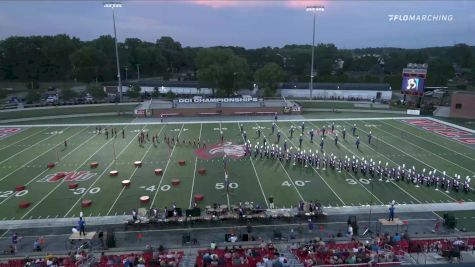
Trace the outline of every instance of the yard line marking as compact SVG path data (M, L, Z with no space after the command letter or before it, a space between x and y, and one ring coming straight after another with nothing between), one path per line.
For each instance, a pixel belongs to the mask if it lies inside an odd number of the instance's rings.
M397 166L399 166L399 164L398 164L388 157L383 153L380 153L375 150L375 149L363 142L361 144L366 146L380 155L396 165ZM413 196L404 189L398 185L393 181L390 182L395 185L397 187L402 191L418 202L421 203L423 203L422 202ZM393 147L395 147L382 140L383 139L378 139L389 145ZM367 134L367 132L366 132L360 128L361 131ZM353 126L347 122L343 122L351 126ZM405 153L404 151L397 149L400 151L404 153ZM350 135L348 135L354 138L355 138L354 136Z
M311 167L315 172L327 186L340 201L343 205L347 205L346 204L341 198L333 189L320 174L314 167L315 166L311 166ZM282 130L281 132L286 139L289 140L295 147L295 145L291 139L289 139L285 133L286 132ZM282 128L277 124L276 125L278 129L280 129Z
M282 168L291 182L293 186L298 194L301 200L305 202L305 200L296 186L293 180L290 176L280 160L278 160L279 163ZM256 123L256 125L260 127L260 125Z
M453 143L461 145L465 147L473 149L473 147L471 147L465 144L449 138L442 136L430 131L427 131L416 126L408 123L403 123L401 124L407 125L419 130L425 131L432 134L432 135L437 136L445 140L447 140ZM461 129L465 131L470 129L468 129L459 125L454 124L439 120L431 118L424 118L434 121L459 129ZM454 150L450 149L447 147L439 144L439 146L445 147L445 148L449 150L465 157L469 159L473 160L474 159L466 156L465 155L465 153L461 153ZM434 142L433 142L431 143L438 144Z
M100 179L113 164L115 161L115 159L113 159L107 166L101 174L84 192L72 206L64 216L66 217L75 207L79 202L88 192ZM137 132L137 133L123 149L116 155L116 159L119 158L122 153L128 148L131 143L135 141L136 136L140 134L140 132ZM107 142L114 140L115 139L111 139ZM143 130L146 126L146 125L141 129Z
M420 149L424 150L430 153L429 155L431 154L436 156L454 165L466 170L471 174L469 175L473 175L473 171L470 170L462 166L461 166L454 162L450 161L447 159L441 156L426 149L419 146L414 143L407 140L403 140L408 143L412 144ZM386 132L390 135L402 140L401 138L386 131L381 128L378 128L384 132ZM396 129L398 128L396 128L388 124L387 125ZM426 140L428 139L424 139L422 140ZM442 146L442 147L446 148L443 146ZM470 159L473 160L475 159ZM447 155L446 153L445 155Z
M171 151L166 165L159 183L156 191L150 205L150 208L152 208L159 191L160 191L160 187L162 183L169 165L169 164L171 161L173 154L174 151L176 147L176 143L174 143L173 146L172 151ZM179 138L181 134L184 127L184 125L183 123L178 134L177 138Z
M267 207L268 209L269 207L269 206L267 198L265 194L262 186L253 161L252 156L250 157L249 158L252 166L257 180L262 194ZM240 130L240 122L237 122L237 125ZM245 142L244 137L239 131L244 142Z
M37 146L41 143L51 138L56 137L56 135L52 134L51 135L32 145L25 148L26 149L21 150L18 152L5 159L1 161L0 160L0 164L1 164L16 156L21 153L34 147ZM68 127L64 129L64 131L68 129L69 127Z
M26 186L30 184L50 169L47 168L44 170L39 174L34 177L29 181L25 184ZM14 195L15 194L12 194L0 202L0 206L1 205L4 203ZM65 158L75 151L75 149L74 149L59 159L61 160ZM71 138L77 135L83 131L89 127L87 127L82 130L71 136L68 138ZM61 144L61 141L59 144L54 147L39 155L38 157L44 154L54 148ZM1 181L2 181L10 175L14 173L16 171L14 171L9 174L1 179L0 180ZM20 168L22 168L21 166Z
M351 172L347 172L359 185L374 197L375 197L376 200L380 202L380 204L383 204L383 202L375 195L370 191L367 188L367 187L362 184L359 180L359 179L354 176ZM354 153L344 145L342 143L341 146L351 153L352 154ZM309 123L318 129L319 128L318 125L315 124L311 122ZM309 139L309 137L305 135L306 138ZM360 158L360 159L362 158L356 155L355 156ZM292 124L293 126L293 123Z
M191 191L190 196L190 202L189 207L191 210L192 204L193 194L195 179L196 175L197 163L198 157L199 156L195 155L195 163L193 176L192 183ZM203 124L201 122L200 124L200 129L198 141L200 141L202 132L202 128ZM228 207L229 209L229 204Z
M19 169L23 168L43 155L49 152L54 149L62 143L62 141L55 146L52 147L26 163L20 166L16 169L0 179L0 181L2 181L11 175L19 170ZM72 135L68 137L69 139L77 135L81 132L85 130L87 127L82 130L73 135ZM40 175L49 170L47 169L46 169L37 176L33 179L35 179ZM33 165L33 167L35 166L37 165ZM65 157L64 155L63 158ZM61 161L61 158L60 159Z
M48 129L52 127L46 127L46 128L40 131L26 137L13 143L2 148L0 148L0 151L16 144L20 142L26 140L24 139L28 139L42 132L47 130ZM24 147L27 145L19 145ZM12 136L14 136L13 134Z
M414 159L415 159L424 165L425 165L433 169L437 169L422 161L416 157L413 156L400 149L389 143L381 139L378 140L380 140L384 143L402 152L408 156ZM444 192L442 191L438 191L455 201L458 201ZM386 158L392 161L396 166L400 166L397 164L382 153L379 153L382 155ZM360 128L359 130L360 130L366 134L368 134L368 133ZM367 145L369 147L372 149L371 146ZM378 129L380 129L379 127ZM364 124L364 121L363 122Z
M279 119L279 122L312 121L326 122L335 121L360 121L367 120L371 121L388 120L393 120L416 119L412 116L396 116L394 117L382 117L360 118L340 118L318 119L311 118L289 119ZM9 125L5 125L5 127L63 127L68 126L72 127L91 126L104 126L104 123L76 123L74 124L41 124ZM137 122L115 123L107 123L107 126L119 126L142 125L160 125L164 123L158 122L148 121L146 122ZM185 124L196 124L196 121L190 121L183 121L167 122L166 124L172 125ZM273 117L272 119L250 120L242 122L274 122ZM227 123L232 124L236 123L236 120L223 120L219 119L223 123ZM210 124L217 123L219 120L208 120L201 123ZM421 119L430 119L435 120L435 119L428 117L421 116L416 118Z
M54 217L57 218L58 218L59 215L58 214Z
M113 203L106 214L106 216L108 216L117 202L118 200L122 195L126 187L124 186L122 186L121 190ZM140 161L143 161L146 157L150 150L154 145L151 143L144 154L143 155ZM132 173L129 178L129 181L132 181L134 175L139 168L137 167L136 166L134 170ZM164 127L165 126L162 126L158 134L159 135L160 135ZM158 188L157 191L159 190Z
M63 179L51 190L39 201L30 209L29 209L27 213L25 213L21 219L22 219L28 214L32 211L38 206L48 197L54 192L62 185L64 184L65 180ZM111 141L114 139L110 139L110 140L106 142L100 147L92 154L80 165L74 170L74 172L78 171L83 165L87 164L90 159L105 146ZM76 147L76 149L80 147L84 144L91 139L95 137L95 135L93 135L81 144L80 146ZM75 150L71 151L72 152Z
M229 210L231 208L229 194L228 189L226 192L226 195L228 207ZM221 134L222 130L221 120L219 125L220 127L220 132ZM223 152L223 162L224 160L225 152L224 154ZM224 153L224 150L223 151ZM225 171L226 173L226 170Z
M47 215L46 219L48 219L50 216L51 215Z

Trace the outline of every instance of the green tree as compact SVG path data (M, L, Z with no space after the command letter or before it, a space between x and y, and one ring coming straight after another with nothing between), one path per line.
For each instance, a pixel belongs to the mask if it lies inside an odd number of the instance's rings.
M278 83L282 81L284 77L284 72L278 64L274 63L268 63L261 68L257 70L254 76L256 82L260 88L263 88L266 96L273 96L277 89Z
M131 98L135 99L140 97L140 94L141 90L140 86L136 85L132 85L127 92L127 96L130 98Z
M102 80L101 73L105 66L106 60L105 54L101 51L93 47L84 47L71 54L70 59L73 66L73 73L74 77L80 81L88 83L97 80Z
M101 99L107 96L107 95L101 87L97 85L89 85L86 90L93 98L97 99Z
M458 64L461 67L468 68L466 67L471 67L471 65L473 61L473 55L471 47L466 44L460 43L462 44L457 44L450 48L449 54L454 62Z
M8 92L4 89L0 89L0 99L3 99L7 97L8 96Z
M203 49L198 52L196 59L196 63L198 76L198 80L202 83L212 88L214 94L216 93L221 96L230 96L241 87L248 85L249 81L249 67L245 58L235 55L232 50L219 48L209 48L207 49ZM218 88L218 92L214 91Z
M27 94L26 97L26 102L29 104L31 104L40 100L42 94L41 93L40 89L29 89Z
M62 89L62 95L63 99L67 101L72 99L78 96L78 93L70 88L69 87L65 87L67 88Z

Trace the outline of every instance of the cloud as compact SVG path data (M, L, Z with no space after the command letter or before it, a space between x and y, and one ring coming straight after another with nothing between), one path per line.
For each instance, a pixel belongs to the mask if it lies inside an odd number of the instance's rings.
M235 0L190 0L189 2L193 4L208 6L214 8L237 7L248 6L262 5L263 1L259 1Z
M292 8L302 8L311 5L322 5L324 0L190 0L186 2L193 4L207 6L214 8L244 7L266 6L273 5L281 5Z
M308 6L315 5L322 5L324 4L322 0L286 0L285 3L286 6L293 8L304 8Z

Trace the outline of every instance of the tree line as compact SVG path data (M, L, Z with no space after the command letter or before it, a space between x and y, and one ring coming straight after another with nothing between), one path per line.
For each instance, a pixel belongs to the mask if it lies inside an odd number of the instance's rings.
M272 95L280 82L308 82L310 74L311 45L287 45L283 47L264 47L256 49L247 49L240 47L183 47L181 43L170 37L164 36L154 42L149 42L134 38L128 38L118 44L122 78L137 79L139 70L141 77L160 77L164 79L197 80L202 84L214 89L217 95L228 96L240 88L251 88L255 84L264 89L267 95ZM83 41L77 38L62 34L53 36L32 36L24 37L14 36L0 41L0 81L18 81L31 83L33 89L34 83L54 81L77 81L91 84L117 80L114 39L109 34L90 41ZM384 48L339 49L333 44L318 44L315 48L315 82L388 82L395 88L399 88L401 81L401 71L409 62L429 64L427 86L444 86L455 74L455 65L472 71L467 72L472 80L475 75L475 48L464 44L457 44L453 46L416 49ZM344 60L343 68L339 68L336 59Z

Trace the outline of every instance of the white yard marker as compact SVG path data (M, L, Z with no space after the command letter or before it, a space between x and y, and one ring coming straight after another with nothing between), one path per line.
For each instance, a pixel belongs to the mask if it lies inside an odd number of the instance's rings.
M114 164L115 160L112 160L107 166L104 170L94 182L82 193L78 199L72 206L64 216L65 217L75 208L77 204L84 196L84 195L88 193L91 188L100 180L100 178L104 176L104 175L110 167ZM120 158L119 157L122 153L126 151L130 144L136 140L136 136L140 133L137 133L123 149L117 154L116 158ZM143 127L143 128L144 129L146 126ZM115 139L110 139L113 140Z
M29 146L22 150L1 161L0 160L0 164L2 164L12 158L19 154L36 146L40 144L40 143L45 141L53 137L55 137L55 135L51 135L47 137L46 138L41 140L42 141L37 142L34 144L30 146ZM66 129L70 128L71 127L67 127Z
M194 186L196 174L197 164L198 157L199 156L195 155L195 162L193 175L191 191L190 196L189 208L191 209L192 205L193 196ZM200 124L200 129L198 141L200 141L202 132L202 128L203 124L201 122Z
M106 214L106 216L108 216L117 202L118 200L122 195L126 187L124 185L113 203ZM154 146L153 144L149 144L149 146L146 151L143 155L140 161L143 161L149 152L152 147ZM132 181L133 177L138 169L136 167L128 179L130 181ZM158 135L160 135L165 126L162 126L159 131Z
M150 208L152 208L158 193L159 190L160 192L160 188L164 178L170 162L171 162L172 157L176 146L176 142L175 144L174 142L172 150L170 154L166 165L159 183L156 191L150 205ZM177 138L179 138L182 132L181 130L178 134ZM184 127L184 124L182 124L181 129L185 128Z
M342 199L333 189L320 174L313 166L310 166L321 179L333 193L340 201L343 204L341 205L346 205L346 204ZM281 130L281 132L286 139L288 140L296 147L294 143L291 139L289 139L285 133L287 131ZM281 129L280 126L279 127L277 123L276 125L278 129Z
M298 189L295 184L293 180L290 175L289 175L287 171L280 160L278 160L279 163L282 168L291 182L294 188L299 196L301 200L305 202L304 198L303 197ZM259 128L261 126L256 123L256 126L257 124ZM311 181L305 181L307 183Z
M413 156L407 153L403 150L394 146L387 142L382 139L378 139L380 140L384 143L390 146L395 149L400 151L410 157L431 168L435 170L437 169L422 161L416 157ZM445 195L449 198L453 200L453 201L457 201L456 199L450 196L444 192L442 191L438 191ZM400 165L398 164L386 156L382 153L380 153L381 155L389 160L398 166ZM361 131L366 134L368 134L367 132L361 129L358 129ZM367 145L369 148L373 149L372 147ZM394 181L393 183L395 184Z
M359 179L354 176L351 172L349 172L350 176L364 189L377 200L381 204L383 204L383 202L375 195L370 191L361 183ZM340 145L345 148L345 149L351 153L353 152L350 150L343 144L345 142L342 142L338 145ZM318 126L312 123L309 123L312 125L318 128ZM305 137L305 138L310 139L306 134Z
M444 160L449 163L459 167L469 172L471 176L474 172L473 171L466 168L457 164L457 163L450 161L443 157L426 149L421 147L414 143L407 140L402 140L406 142L407 142L422 150L428 151L430 155L434 155ZM384 130L381 128L379 129L389 134L390 135L395 137L401 140L401 138ZM429 141L428 139L424 139L425 141ZM390 127L394 127L392 126L388 124ZM409 133L411 134L413 133L407 132L405 133ZM471 158L471 160L475 160L475 159ZM440 147L444 147L444 148L446 147L442 146Z
M54 192L62 185L64 184L65 180L63 179L51 190L40 200L30 209L29 209L27 213L26 213L20 218L22 219L28 214L31 212L38 206L47 198ZM91 158L101 150L114 139L111 139L106 142L100 147L92 154L79 166L73 171L76 172L80 169L80 167L88 163ZM85 141L86 142L95 137L95 134ZM79 148L80 146L76 147Z
M266 195L265 194L262 186L256 169L254 163L251 156L250 158L249 156L250 161L252 166L257 180L262 194L267 207L268 209L269 207L269 206ZM240 122L237 122L237 125L240 130ZM243 141L245 141L243 136L241 134L241 136L243 139Z
M8 145L4 147L0 148L0 151L7 148L12 146L16 144L32 137L36 135L45 131L51 127L46 127L46 128L42 130L28 136L27 136L24 138ZM21 146L25 147L28 145L22 145Z

